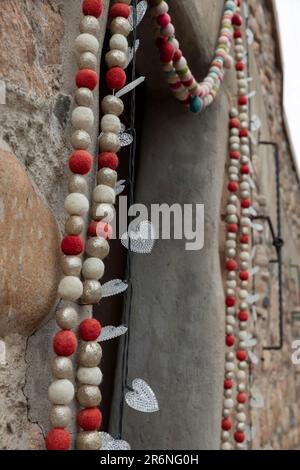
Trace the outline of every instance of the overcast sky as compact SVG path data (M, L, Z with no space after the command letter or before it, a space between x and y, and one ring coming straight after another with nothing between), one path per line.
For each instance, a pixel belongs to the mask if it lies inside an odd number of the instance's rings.
M290 130L296 154L298 165L298 169L300 172L300 0L276 0L280 25L284 66L284 104Z

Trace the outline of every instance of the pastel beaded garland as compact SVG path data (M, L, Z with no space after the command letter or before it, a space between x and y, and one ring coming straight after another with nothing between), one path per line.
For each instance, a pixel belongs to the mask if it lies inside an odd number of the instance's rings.
M232 22L237 6L237 0L227 0L225 1L220 33L214 57L208 75L202 82L198 83L194 77L186 61L181 52L179 43L175 36L175 29L172 24L167 1L163 0L150 0L153 15L156 21L160 36L155 40L160 52L160 59L163 64L163 70L172 91L177 99L185 104L189 105L191 112L196 113L201 112L214 101L224 77L224 73L225 68L230 68L232 64L229 54L231 46L233 33Z

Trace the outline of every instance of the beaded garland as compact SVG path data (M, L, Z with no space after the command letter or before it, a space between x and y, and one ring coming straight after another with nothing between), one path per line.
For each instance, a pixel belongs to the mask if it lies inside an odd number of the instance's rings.
M234 430L233 438L237 449L244 449L246 422L245 406L248 399L246 392L247 386L246 370L248 366L247 361L246 343L247 335L247 322L249 317L247 300L248 296L250 257L251 229L251 222L249 209L251 205L251 197L249 180L250 174L249 160L250 150L249 143L248 100L247 96L248 84L245 72L243 34L242 27L243 21L238 7L234 21L234 47L238 89L238 109L231 109L229 123L230 133L229 146L228 189L230 194L228 200L226 221L227 223L226 254L225 268L227 273L226 286L226 346L231 349L236 343L236 354L231 350L226 353L223 412L221 446L222 450L229 450L233 448L230 431ZM235 426L233 426L232 415L235 404L233 398L234 381L236 377L236 399ZM236 316L238 321L238 330L235 339L234 330ZM235 359L237 363L238 370L235 377ZM238 261L236 260L238 252Z
M175 29L169 13L169 6L166 0L149 0L152 7L152 12L159 30L159 34L156 40L156 44L159 50L162 67L164 73L167 81L175 97L184 104L189 106L191 112L196 113L202 112L206 108L211 105L216 97L221 84L224 79L225 69L232 67L232 59L229 53L231 48L233 32L233 27L237 20L236 9L240 4L240 0L226 0L224 6L224 10L221 24L221 28L214 57L207 76L200 83L196 81L180 48L180 45L175 35Z

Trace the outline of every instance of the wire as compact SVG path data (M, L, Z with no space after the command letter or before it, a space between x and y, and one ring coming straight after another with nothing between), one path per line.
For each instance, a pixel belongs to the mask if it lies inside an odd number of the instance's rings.
M118 439L122 439L123 427L124 405L126 391L130 388L128 384L129 355L130 335L130 329L132 308L133 287L131 277L132 260L131 243L131 238L129 234L128 239L128 251L126 267L126 277L128 284L128 288L124 298L122 319L123 317L123 323L128 327L127 332L124 337L122 357L122 377L119 410L118 435ZM136 140L135 122L136 112L136 89L134 88L131 95L130 129L133 137L133 142L130 148L129 163L129 180L130 184L128 197L129 207L134 203L135 178L136 150L137 145ZM136 80L136 46L135 48L137 37L137 0L133 0L132 8L133 24L133 53L131 77L131 81Z

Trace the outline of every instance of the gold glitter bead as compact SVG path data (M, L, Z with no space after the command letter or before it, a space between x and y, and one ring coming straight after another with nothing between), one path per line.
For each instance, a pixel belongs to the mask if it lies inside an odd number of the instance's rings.
M102 398L100 390L98 386L88 385L83 385L78 388L77 393L77 399L81 406L85 408L94 407L98 406L100 403Z
M76 174L72 174L69 178L68 185L68 189L69 193L79 193L86 194L87 192L87 182L84 176Z
M107 96L103 98L101 105L103 114L113 114L117 116L119 116L123 113L124 109L124 105L121 99L113 95L107 95Z
M50 422L53 427L64 428L68 426L71 420L71 409L67 406L59 406L59 405L53 407L50 413Z
M117 173L116 171L109 168L103 168L97 172L97 180L98 184L102 184L115 188L115 187L117 180Z
M71 235L79 235L83 230L84 226L84 222L81 216L71 216L66 220L65 225L65 230L66 234Z
M59 327L64 330L70 330L75 328L78 324L78 315L77 311L74 307L70 306L62 306L56 313L56 322Z
M88 280L83 283L83 293L81 298L80 301L81 304L90 305L98 304L102 296L102 288L100 283L96 280Z
M83 431L83 432L78 433L76 440L76 446L77 450L100 450L101 448L101 440L100 433L98 432Z
M53 362L52 367L52 375L57 379L72 379L73 377L73 367L71 359L70 359L66 357L56 357Z
M101 260L108 256L110 249L108 242L103 238L101 237L91 237L86 243L86 252L90 257L94 257L102 259Z
M63 273L67 276L80 276L82 266L82 262L80 257L76 256L65 256L62 258L61 265Z
M99 343L95 342L81 342L79 347L78 356L78 360L79 364L85 367L95 367L100 363L102 356L102 349Z

